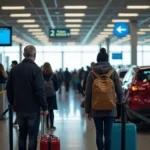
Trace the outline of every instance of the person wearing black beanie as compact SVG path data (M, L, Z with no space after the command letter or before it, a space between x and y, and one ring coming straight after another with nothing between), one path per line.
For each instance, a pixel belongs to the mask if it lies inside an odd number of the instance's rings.
M85 92L85 110L87 118L90 120L93 118L95 124L96 132L96 141L98 150L102 150L103 149L107 150L111 150L111 136L112 126L115 119L116 116L117 118L117 108L115 107L111 110L96 110L92 109L92 95L95 94L92 90L94 80L97 78L94 73L98 74L96 75L101 75L106 74L113 69L109 62L109 57L107 53L105 48L101 48L100 51L97 56L97 62L94 66L92 71L88 74L87 82ZM120 103L122 102L123 94L122 88L120 82L118 75L116 71L113 71L113 72L110 77L114 83L115 88L115 92L117 97L118 102ZM105 144L103 141L103 134L105 138ZM103 101L100 96L99 99L99 100ZM105 149L104 147L105 145Z

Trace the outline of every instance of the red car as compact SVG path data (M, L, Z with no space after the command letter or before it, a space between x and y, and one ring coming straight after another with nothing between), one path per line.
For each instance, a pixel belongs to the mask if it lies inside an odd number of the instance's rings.
M123 87L124 97L126 101L129 108L145 116L146 117L150 117L150 66L146 66L140 67L134 66L130 68L126 74L123 80L122 87ZM131 112L127 110L127 116L128 120L135 122L137 122L141 120L137 117Z

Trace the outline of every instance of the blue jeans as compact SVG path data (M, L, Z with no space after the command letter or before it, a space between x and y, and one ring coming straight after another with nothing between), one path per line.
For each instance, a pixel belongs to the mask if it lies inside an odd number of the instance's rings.
M98 150L103 150L105 146L105 150L110 150L111 148L111 138L112 126L114 121L114 117L94 117L94 119L93 117L96 129L96 142ZM104 132L105 143L104 145L103 138L103 134Z
M40 119L40 113L27 114L21 113L17 113L17 117L19 126L19 150L27 150L26 147L26 142L28 134L29 136L29 141L28 150L36 150L37 148L37 139L39 127Z

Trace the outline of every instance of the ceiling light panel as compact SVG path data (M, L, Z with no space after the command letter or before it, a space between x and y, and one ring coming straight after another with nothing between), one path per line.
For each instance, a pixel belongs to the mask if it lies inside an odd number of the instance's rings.
M141 6L143 5L129 5L128 4L127 9L149 9L150 7L150 6L146 5Z
M41 32L43 30L41 29L28 29L29 32Z
M129 20L127 19L114 19L111 21L115 23L118 22L129 22Z
M112 35L114 33L112 32L100 32L100 34L105 35Z
M43 32L32 32L32 35L45 35L45 33Z
M150 30L150 28L144 28L146 29L143 28L139 30L145 32L147 31L148 33Z
M137 32L138 35L145 35L147 33L145 32Z
M31 17L31 14L29 13L25 14L10 14L10 17Z
M114 27L114 24L108 24L107 27Z
M83 13L65 13L64 16L67 17L84 17L86 15Z
M79 24L67 24L66 27L81 27L81 25Z
M119 13L118 16L121 17L136 17L140 15L137 13Z
M4 10L24 10L25 8L25 6L2 6L1 9Z
M80 23L84 21L81 19L66 19L65 22L76 22L74 23L80 22Z
M70 29L71 32L80 32L80 29Z
M112 31L115 29L107 28L109 29L104 29L104 31L109 31L107 32Z
M19 23L34 23L36 21L33 19L27 19L29 20L25 19L20 19L16 21Z
M79 32L71 32L71 35L79 35Z
M25 28L36 28L40 26L37 24L26 24L22 26Z
M87 9L89 7L85 5L81 5L83 6L64 6L64 9Z

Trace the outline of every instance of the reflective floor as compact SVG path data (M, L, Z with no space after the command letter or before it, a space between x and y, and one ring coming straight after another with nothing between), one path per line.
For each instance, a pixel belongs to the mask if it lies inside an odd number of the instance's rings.
M57 97L58 99L58 104L59 108L55 113L55 125L57 129L54 133L55 135L60 137L61 143L61 150L96 150L95 139L95 130L94 125L92 121L90 122L85 119L84 109L80 108L80 103L83 98L80 94L75 94L71 89L69 93L63 93ZM8 141L9 140L8 133L8 120L4 121L0 121L0 150L9 150L9 146ZM147 150L149 149L150 135L148 130L146 133L139 133L137 136L138 150ZM14 150L17 150L18 130L18 127L14 127ZM40 132L39 135L38 139L40 140ZM38 145L38 150L39 150L39 143Z

